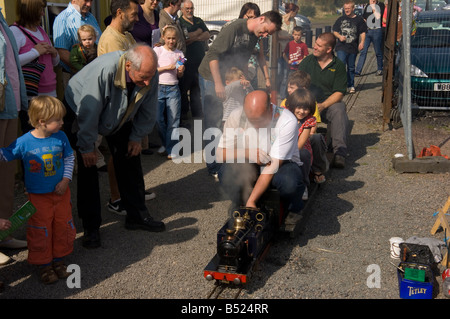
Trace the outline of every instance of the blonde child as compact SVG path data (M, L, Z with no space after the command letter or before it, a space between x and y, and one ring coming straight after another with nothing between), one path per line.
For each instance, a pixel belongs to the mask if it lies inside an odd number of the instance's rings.
M312 115L315 109L316 101L314 97L310 91L302 88L294 91L287 97L286 104L286 108L290 110L296 117L300 126L298 137L298 146L301 160L303 163L302 167L305 185L310 186L309 176L313 159L313 153L309 138L311 134L311 130L316 127L316 118ZM306 186L303 197L304 201L308 199L308 189Z
M46 284L54 283L60 278L65 278L70 275L62 259L73 251L73 244L76 232L72 218L71 195L68 185L72 178L74 163L74 154L67 137L61 130L65 113L65 108L59 100L53 97L43 95L31 99L28 112L30 123L34 129L20 137L8 147L0 149L0 161L22 160L24 165L25 181L29 199L36 208L36 212L30 217L27 227L28 262L39 266L40 279Z
M83 24L77 31L79 43L75 44L72 48L70 54L70 60L71 64L76 71L78 71L97 57L97 47L96 40L97 36L96 31L91 25Z
M253 90L253 88L249 81L246 79L242 71L236 67L232 67L226 71L225 76L225 93L226 97L223 103L223 117L222 121L225 122L229 115L234 109L238 108L242 108L245 96Z
M182 77L185 69L184 64L185 59L183 53L176 48L179 37L177 29L173 25L168 25L162 30L161 37L164 41L164 45L154 48L158 61L159 83L157 119L159 135L163 146L157 152L161 154L167 151L168 159L173 159L172 148L178 141L178 130L180 122L181 106L181 95L178 84L178 78Z

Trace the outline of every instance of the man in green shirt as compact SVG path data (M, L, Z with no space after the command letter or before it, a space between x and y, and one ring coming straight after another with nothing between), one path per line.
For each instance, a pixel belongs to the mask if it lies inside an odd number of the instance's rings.
M269 11L258 17L251 19L238 19L226 27L222 29L213 43L207 52L200 65L199 70L200 75L205 79L204 95L204 129L213 128L220 128L223 111L223 102L225 98L225 82L224 77L226 70L232 67L236 67L242 71L247 77L248 69L248 61L260 37L266 37L281 29L282 19L279 13L274 11ZM209 174L216 176L219 166L215 161L215 154L206 154L206 161Z
M341 168L345 168L345 160L347 153L348 119L346 111L346 104L342 101L347 89L347 81L346 66L335 56L333 52L336 42L334 35L328 32L320 35L315 41L313 54L305 57L299 65L299 69L309 73L311 77L311 90L315 94L317 101L317 106L321 116L322 122L326 123L331 136L334 158L332 163L334 167ZM315 143L314 136L311 143Z

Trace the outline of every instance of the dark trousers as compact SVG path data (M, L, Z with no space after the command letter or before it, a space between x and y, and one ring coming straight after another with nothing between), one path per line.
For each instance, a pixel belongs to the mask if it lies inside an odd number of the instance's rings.
M181 103L181 114L185 115L191 110L192 117L202 117L202 108L201 93L199 81L199 76L198 69L199 65L195 64L186 64L185 69L184 76L180 79Z
M122 204L127 213L127 219L140 221L144 218L149 216L148 210L145 204L145 186L140 156L128 157L128 142L132 127L132 122L127 122L114 134L105 137L112 156ZM83 159L77 145L77 132L72 129L72 124L76 117L70 107L66 105L67 112L64 129L70 140L72 147L76 151L78 168L77 175L77 205L79 217L82 219L82 224L85 231L99 230L102 220L101 213L100 190L97 166L87 167L84 166Z

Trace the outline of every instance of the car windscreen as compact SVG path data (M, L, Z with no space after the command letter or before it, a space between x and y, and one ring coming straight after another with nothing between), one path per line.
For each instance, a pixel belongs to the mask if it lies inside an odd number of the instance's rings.
M426 47L450 47L450 21L431 21L416 21L416 29L414 34L411 38L411 47L417 47L415 48Z

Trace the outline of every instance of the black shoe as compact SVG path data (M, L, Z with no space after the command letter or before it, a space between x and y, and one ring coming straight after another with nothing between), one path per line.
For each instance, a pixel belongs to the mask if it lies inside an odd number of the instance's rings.
M150 148L159 148L161 145L150 142L148 144L149 149Z
M161 232L165 230L165 224L162 222L158 221L154 221L151 217L146 217L148 218L145 218L141 221L137 221L129 219L126 219L125 224L125 228L129 230L139 230L137 229L146 230L152 232Z
M99 230L94 230L96 231L85 231L84 234L82 241L82 246L89 249L97 248L101 246L101 244Z
M333 167L337 168L341 168L341 169L345 167L345 157L341 155L336 154L334 157L333 163Z
M361 77L361 74L359 73L355 73L354 76L357 77Z
M142 150L141 153L141 154L146 155L152 155L154 152L153 151L149 149L144 149L146 150Z

